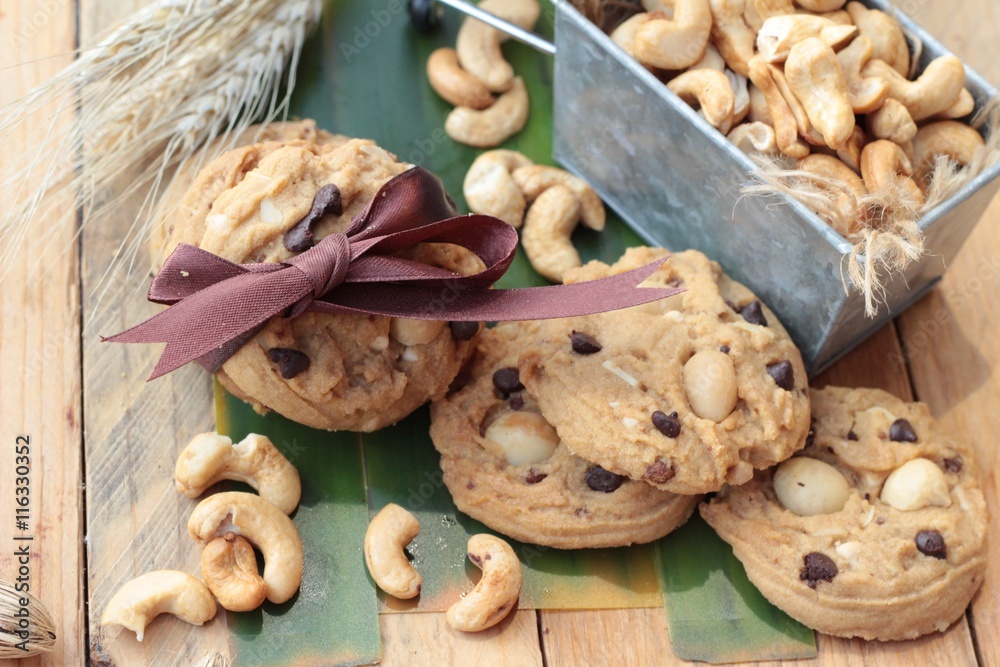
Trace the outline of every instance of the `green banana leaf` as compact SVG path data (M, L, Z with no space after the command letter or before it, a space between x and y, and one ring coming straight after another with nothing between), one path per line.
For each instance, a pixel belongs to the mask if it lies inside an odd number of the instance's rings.
M304 590L290 604L249 614L229 614L241 665L371 664L380 654L377 613L443 610L473 583L479 572L464 555L468 535L491 531L457 511L442 483L438 460L427 433L429 416L425 408L397 425L373 434L330 433L310 430L273 415L262 418L220 389L216 400L219 428L237 437L252 431L266 434L295 459L304 481L303 505L294 517L307 548ZM697 516L683 529L654 545L608 550L563 551L511 542L526 568L521 609L655 607L666 602L671 640L679 657L716 662L815 656L813 634L773 608L752 588L728 547ZM461 186L466 171L480 151L452 142L442 128L450 108L428 85L424 65L432 50L453 43L462 17L449 9L440 30L426 36L412 29L403 0L327 0L319 30L305 46L290 114L315 119L322 128L351 136L372 138L405 161L425 167L440 176L461 210L466 210ZM389 501L413 510L421 522L421 533L408 550L426 581L421 597L413 603L381 597L364 568L362 545L368 518ZM544 164L552 164L552 60L519 43L507 42L504 53L525 82L531 101L531 114L526 128L504 145ZM605 232L580 229L572 237L584 260L614 261L627 248L642 242L611 210ZM501 287L545 285L520 250L514 264L499 283ZM552 37L553 5L545 0L537 32Z

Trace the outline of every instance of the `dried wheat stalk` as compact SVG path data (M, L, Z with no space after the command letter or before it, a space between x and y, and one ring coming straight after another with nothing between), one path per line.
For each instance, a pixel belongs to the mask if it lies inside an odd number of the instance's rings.
M43 652L51 651L56 641L55 625L44 605L30 594L16 591L14 585L0 580L0 659L10 659L25 658ZM22 600L27 600L27 628L21 625L23 611ZM28 632L27 639L21 632Z

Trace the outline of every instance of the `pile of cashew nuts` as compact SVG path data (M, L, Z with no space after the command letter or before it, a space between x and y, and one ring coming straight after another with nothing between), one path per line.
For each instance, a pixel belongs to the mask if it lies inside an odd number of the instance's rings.
M563 170L551 166L537 165L521 153L507 150L494 150L483 153L473 162L464 180L463 192L471 212L497 217L515 228L523 227L521 242L529 261L538 273L555 282L562 282L565 271L581 265L581 257L569 239L578 222L595 231L604 230L607 215L600 197L585 181Z
M101 619L102 626L118 625L134 632L141 643L147 625L159 614L170 614L199 627L216 616L217 604L230 611L250 611L260 606L265 599L277 604L289 601L301 584L304 557L301 537L289 516L298 506L301 495L301 481L297 471L266 436L251 434L235 445L228 437L212 432L197 435L180 454L175 471L177 491L190 498L196 498L223 479L247 483L259 493L225 492L210 495L197 505L188 522L189 535L203 548L201 561L202 580L178 570L161 570L147 573L123 585L108 602ZM263 575L259 575L255 547L264 557Z
M427 64L428 79L433 89L445 100L456 106L445 121L445 132L456 141L473 147L488 148L497 146L522 130L529 115L529 98L523 82L503 56L500 45L508 38L505 34L475 19L465 19L458 34L456 48L441 48L432 53ZM537 0L484 0L478 5L481 9L529 30L533 28L541 13Z
M464 595L447 610L446 619L452 628L465 632L478 632L494 626L501 621L515 608L522 586L522 571L520 561L508 543L488 533L470 536L467 547L468 558L482 570L482 577L471 592ZM422 577L406 556L405 548L419 533L419 522L413 514L398 505L389 503L372 519L365 536L364 550L367 567L375 583L387 594L399 599L410 599L419 595L422 588Z
M972 114L976 103L965 85L965 70L959 58L948 55L933 59L917 77L907 38L895 17L853 1L837 0L641 0L646 12L633 15L611 33L612 40L665 82L668 87L744 152L774 156L790 167L815 176L817 185L832 190L837 211L822 213L844 237L858 230L868 217L864 197L889 190L918 210L923 204L939 155L964 167L984 142L978 131L958 120Z

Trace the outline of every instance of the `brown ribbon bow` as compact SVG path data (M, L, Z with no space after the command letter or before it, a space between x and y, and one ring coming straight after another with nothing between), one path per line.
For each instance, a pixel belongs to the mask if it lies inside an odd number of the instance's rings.
M514 258L518 237L514 228L495 218L481 215L459 216L439 179L425 169L413 168L387 182L345 232L329 235L312 248L284 262L237 265L189 244L180 244L153 280L147 299L171 307L131 329L102 340L125 343L168 343L149 379L155 379L193 360L213 372L276 316L294 318L308 310L331 313L365 313L416 319L463 321L491 321L559 318L608 311L647 303L679 293L678 289L636 287L662 264L662 260L623 274L585 283L547 287L495 290L490 286L505 273ZM457 244L477 254L487 267L483 272L465 276L393 255L399 251L426 242Z

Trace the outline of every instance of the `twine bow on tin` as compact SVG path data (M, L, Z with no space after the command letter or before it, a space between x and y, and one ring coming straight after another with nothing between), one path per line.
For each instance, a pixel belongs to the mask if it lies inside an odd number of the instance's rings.
M638 288L639 284L658 269L663 260L622 274L590 282L559 286L513 289L490 289L512 263L518 240L517 231L499 219L481 215L459 216L439 179L425 169L413 168L389 180L343 233L330 234L313 247L284 262L237 265L189 244L180 244L154 278L147 299L171 307L135 327L102 340L123 343L167 343L150 379L154 379L196 360L210 372L217 369L275 316L294 318L307 311L331 313L364 313L406 318L457 321L492 321L560 318L609 311L648 303L681 292L673 288ZM475 253L487 267L480 273L465 276L393 255L418 243L451 243Z

